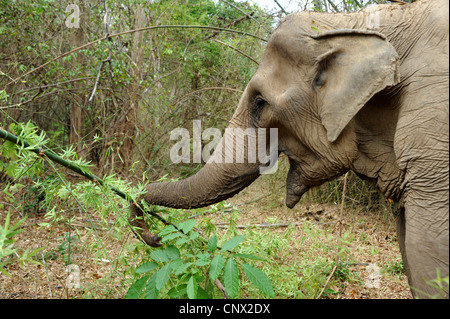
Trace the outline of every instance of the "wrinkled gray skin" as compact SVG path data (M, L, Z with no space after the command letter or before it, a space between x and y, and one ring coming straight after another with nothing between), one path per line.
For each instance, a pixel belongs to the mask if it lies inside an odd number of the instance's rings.
M447 0L427 0L405 5L377 5L352 14L327 14L304 12L289 15L280 24L270 39L259 67L244 92L229 127L278 127L279 151L289 156L290 168L287 178L286 206L292 208L310 187L322 184L350 170L374 182L383 194L399 203L398 236L402 255L414 296L426 298L438 292L424 282L435 278L438 269L442 278L449 275L449 29L449 5ZM150 204L179 208L195 208L209 205L233 196L254 181L259 175L260 163L226 164L208 163L196 174L182 181L148 184L148 194L143 198ZM132 225L141 226L144 240L151 245L159 246L158 237L150 234L140 219L135 219ZM135 207L131 217L142 216L142 212ZM230 147L221 142L218 149Z

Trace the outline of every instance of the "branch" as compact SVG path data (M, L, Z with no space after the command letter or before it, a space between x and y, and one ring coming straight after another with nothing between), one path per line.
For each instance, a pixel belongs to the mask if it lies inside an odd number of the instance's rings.
M285 15L289 15L288 14L285 10L280 4L277 0L274 0L274 1L282 11Z
M243 16L242 17L235 20L226 25L224 28L228 29L229 27L234 26L239 23L245 20L250 17L253 13L250 16L247 14ZM217 36L215 35L219 34L219 31L215 31L210 35L204 38L203 40L207 40L211 38Z
M128 195L116 188L112 186L105 184L103 180L89 172L72 163L68 161L63 159L53 152L49 150L44 150L41 148L30 144L24 140L0 128L0 138L4 139L13 143L17 145L22 146L28 150L42 157L46 157L52 161L65 167L83 176L88 179L105 187L108 188L119 196L127 201L132 204L134 203L133 199ZM166 224L168 223L164 218L153 212L147 212L154 217Z
M89 97L88 101L91 102L96 92L98 84L99 83L102 70L105 63L111 61L111 48L109 48L109 52L108 56L104 61L103 59L97 71L97 75L93 90L90 97ZM111 37L109 37L109 22L110 18L108 16L108 9L107 5L106 0L104 0L104 8L105 12L104 19L104 24L106 33L105 37L107 37L109 41L111 41Z
M327 0L328 3L332 6L335 11L336 12L338 12L339 14L340 11L337 7L331 0Z
M27 72L6 84L8 86L16 82L26 76L40 69L45 67L51 63L60 59L77 51L84 49L104 40L108 40L111 38L128 34L147 30L176 28L181 29L195 29L214 30L219 31L239 34L249 36L262 41L267 42L268 40L252 34L246 32L235 30L216 27L206 26L184 25L162 25L158 26L153 26L135 29L122 32L110 35L106 35L105 37L98 39L71 50L61 55L56 57L41 65Z
M226 46L232 49L249 59L258 65L260 64L254 59L242 51L230 45L216 39L214 39L212 40L218 43Z
M97 75L93 90L90 97L89 97L88 101L91 102L96 92L98 84L100 80L100 76L104 65L106 62L110 62L111 58L111 52L109 52L107 59L103 60L102 61L98 69L97 74Z
M223 284L218 280L220 279L216 279L215 282L216 285L222 293L223 294L225 299L229 299L228 293L227 295L224 285L223 287Z
M256 19L252 17L253 15L253 13L249 14L248 15L245 11L231 3L225 0L219 0L225 3L234 8L242 13L248 18L252 19L253 20L260 25L260 24Z

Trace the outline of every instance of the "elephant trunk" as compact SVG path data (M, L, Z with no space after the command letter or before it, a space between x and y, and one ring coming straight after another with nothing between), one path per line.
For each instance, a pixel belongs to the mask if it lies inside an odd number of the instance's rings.
M271 165L275 152L277 157L279 151L266 143L267 133L259 134L259 130L251 128L247 125L238 125L246 116L239 112L239 107L212 156L201 170L189 178L178 181L147 184L147 192L142 198L149 204L181 209L190 209L204 207L232 197L253 182L260 174L260 168L268 163L269 159ZM146 243L152 246L160 246L159 237L149 233L142 219L143 212L134 204L130 224L140 228L139 235ZM266 159L262 163L257 148L264 148ZM264 139L265 145L261 144L260 139ZM267 156L267 149L271 154Z

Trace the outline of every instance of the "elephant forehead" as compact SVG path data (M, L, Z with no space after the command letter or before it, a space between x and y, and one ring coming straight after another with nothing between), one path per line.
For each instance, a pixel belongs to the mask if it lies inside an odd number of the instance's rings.
M275 59L281 59L285 60L284 63L289 62L287 63L299 66L304 63L308 59L307 48L309 43L307 37L303 34L298 32L289 25L283 24L276 30L269 40L266 50L266 58L270 60ZM265 62L263 57L263 63Z

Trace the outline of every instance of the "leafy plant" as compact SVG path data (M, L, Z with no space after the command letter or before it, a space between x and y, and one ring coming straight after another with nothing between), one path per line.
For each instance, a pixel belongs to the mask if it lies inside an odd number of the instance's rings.
M35 249L31 253L29 248L26 249L22 255L23 256L18 255L17 251L14 247L15 239L12 238L24 230L22 229L18 229L25 220L26 219L22 219L14 225L10 226L10 214L8 211L5 221L4 226L0 226L0 272L6 275L10 275L5 268L9 264L18 261L22 267L26 262L34 263L38 263L31 258L38 253L42 248Z
M146 261L136 268L136 273L144 275L133 282L124 298L156 298L161 295L172 298L215 298L219 296L216 286L224 285L226 294L233 299L239 295L240 283L242 279L241 272L245 275L247 279L269 297L274 297L274 292L271 282L265 273L256 267L244 261L249 260L262 260L258 257L250 254L241 254L237 252L238 246L244 241L244 236L240 235L234 237L225 242L220 248L218 244L218 239L216 235L211 236L206 243L195 229L195 220L190 219L184 222L178 223L175 227L171 225L165 227L159 234L162 238L162 242L169 244L165 249L156 249L150 254L151 260Z
M70 233L66 231L63 242L58 246L58 248L64 261L66 265L66 266L72 264L72 254L74 247L79 241L78 236L74 235L70 235Z

